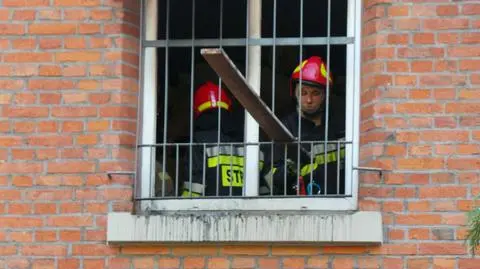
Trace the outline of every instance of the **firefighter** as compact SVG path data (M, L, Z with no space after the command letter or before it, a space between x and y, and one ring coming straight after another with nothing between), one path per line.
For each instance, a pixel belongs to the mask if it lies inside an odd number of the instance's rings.
M194 112L195 116L193 136L193 142L198 144L192 145L191 180L189 180L190 165L188 155L185 161L185 171L186 179L184 185L182 196L187 197L210 196L224 196L241 196L243 193L244 179L243 175L244 161L244 147L240 144L228 144L233 143L243 142L243 125L238 123L232 112L232 101L224 89L217 87L219 86L209 81L199 87L194 94ZM268 193L265 184L261 184L259 191L262 193ZM260 169L263 169L263 155L260 153ZM220 126L218 126L218 113L220 113ZM217 140L220 133L220 141ZM204 143L210 143L204 146ZM222 144L217 145L218 142Z
M296 67L291 76L290 87L290 95L296 103L296 111L282 119L282 123L286 126L291 133L301 141L322 141L322 143L301 143L300 154L300 160L298 157L297 144L286 147L288 153L284 155L285 147L280 145L275 148L273 157L269 157L273 167L264 177L275 194L297 195L302 194L310 195L329 194L344 194L344 165L345 149L343 143L327 143L323 143L327 138L325 129L326 91L328 78L329 90L332 83L332 77L328 72L322 59L317 56L312 56ZM344 114L337 111L336 113L329 112L328 133L328 141L344 141L344 118L337 116ZM299 137L299 117L301 122L301 133ZM331 111L335 111L335 107L330 106ZM327 177L325 181L325 167L327 171Z

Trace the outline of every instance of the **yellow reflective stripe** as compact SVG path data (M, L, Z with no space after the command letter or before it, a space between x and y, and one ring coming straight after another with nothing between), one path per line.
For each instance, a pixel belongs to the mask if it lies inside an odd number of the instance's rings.
M244 167L244 157L238 156L227 156L219 155L221 156L209 157L207 160L207 164L210 169L219 165L230 165L235 166L233 165L240 166ZM260 169L263 169L264 163L263 161L260 161L259 166Z
M184 197L200 197L201 195L201 194L193 192L187 191L189 190L185 190L183 191L181 196Z
M214 157L209 157L207 161L208 163L208 167L210 168L215 167L219 165L227 165L225 164L232 165L243 166L244 164L244 157L236 156L216 156Z
M322 154L315 157L315 160L313 164L308 164L303 166L301 170L301 176L304 176L308 174L318 168L319 165L321 165L325 164L325 155ZM337 157L338 151L334 151L327 154L327 159L326 163L334 162L337 161ZM341 149L340 152L340 158L343 158L345 155L345 149Z
M216 105L212 105L212 102L210 101L206 101L208 102L205 102L198 107L198 111L201 112L209 108L216 107L218 107L217 106L228 110L229 109L229 105L226 103L222 101L220 101L216 102Z

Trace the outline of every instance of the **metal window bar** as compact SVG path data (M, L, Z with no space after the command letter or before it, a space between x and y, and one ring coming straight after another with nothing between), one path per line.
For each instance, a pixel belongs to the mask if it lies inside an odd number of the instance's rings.
M353 46L355 39L349 29L348 33L349 37L330 37L331 15L331 0L328 1L327 37L303 37L303 0L300 0L300 36L289 38L277 38L276 33L277 27L276 23L277 1L273 1L273 38L265 38L250 35L251 19L250 12L252 3L247 1L247 38L223 39L223 0L219 2L221 7L219 12L220 20L219 39L195 39L195 0L192 0L192 40L169 40L169 30L170 0L167 0L166 33L166 40L152 40L146 35L146 40L142 40L143 51L165 47L165 85L163 137L163 143L157 144L143 141L138 145L139 151L146 150L150 153L150 176L154 170L155 158L155 147L162 147L162 178L165 179L166 169L167 146L175 146L175 195L179 194L179 146L187 146L189 150L189 174L188 179L191 187L192 183L192 147L196 145L193 140L193 110L190 111L190 143L167 143L168 113L168 104L169 100L168 91L169 84L168 77L169 48L176 47L191 47L190 102L191 107L193 107L195 69L195 48L201 46L217 45L224 46L246 46L246 74L249 79L251 59L250 49L260 49L260 46L272 46L273 55L272 64L272 109L275 113L275 86L276 46L299 45L299 65L304 60L302 48L306 45L327 45L327 65L328 75L330 75L330 44L341 44L349 46ZM350 138L343 141L328 141L329 101L330 91L328 78L327 80L326 95L325 132L325 141L302 141L301 117L299 112L298 141L294 142L297 146L297 176L301 173L300 160L302 144L309 143L312 150L314 144L324 143L324 161L328 158L327 144L336 143L337 153L336 159L340 160L341 156L340 152L341 144L349 151L351 151L351 135L346 135ZM244 146L244 169L250 157L247 153L248 146L256 146L258 153L258 146L264 143L259 141L255 134L239 145ZM337 195L340 195L340 162L337 160ZM324 164L324 189L327 190L327 160ZM284 196L287 196L287 169L284 169ZM288 144L286 143L284 149L284 165L287 166ZM220 148L223 144L220 140L220 127L215 145ZM165 198L165 180L162 180L162 193L160 198ZM232 161L233 147L236 143L230 143L230 161ZM221 109L218 109L218 126L221 127ZM272 155L274 150L275 141L269 141ZM216 177L219 178L219 165L216 165ZM316 158L310 153L310 165ZM299 193L299 177L297 177L297 196ZM310 172L310 184L313 184L313 174ZM346 128L355 128L354 121L348 121L353 125ZM217 186L216 196L219 196L219 180ZM210 143L201 143L205 153L205 147ZM232 196L232 182L229 187L230 196ZM205 187L205 168L202 181ZM270 195L274 193L274 185L272 184ZM206 157L204 153L203 162L205 167ZM249 118L245 121L252 123L253 119ZM249 174L252 170L246 170L244 174ZM349 3L349 12L353 4ZM347 169L348 173L352 173L352 169ZM254 186L258 189L258 180ZM347 195L347 186L345 186L345 195ZM150 177L153 181L155 184L155 177ZM255 60L259 62L260 55ZM347 75L357 75L348 72ZM219 87L222 81L219 77ZM257 163L259 158L253 158ZM247 189L252 186L243 186ZM300 74L300 86L302 83ZM152 197L140 197L148 199ZM354 62L357 57L353 57Z

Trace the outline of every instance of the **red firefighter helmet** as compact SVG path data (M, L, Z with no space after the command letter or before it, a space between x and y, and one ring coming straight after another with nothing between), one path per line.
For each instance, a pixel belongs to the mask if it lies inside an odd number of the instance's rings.
M219 86L215 84L210 81L208 81L201 85L197 90L194 95L194 108L195 118L205 111L215 108L221 108L226 110L231 111L232 102L225 91L221 87L219 92Z
M327 75L329 80L329 85L333 84L331 76L327 70L325 64L321 58L317 56L312 56L304 61L296 67L291 76L290 91L290 95L293 96L294 94L294 83L300 80L300 76L301 74L302 83L309 84L316 86L322 86L326 87L327 83Z

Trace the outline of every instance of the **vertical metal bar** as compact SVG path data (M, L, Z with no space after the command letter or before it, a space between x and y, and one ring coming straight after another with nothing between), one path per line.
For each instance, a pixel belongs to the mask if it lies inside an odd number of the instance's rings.
M219 32L220 40L220 48L223 48L222 40L223 34L223 0L221 0L220 3L220 10L219 14L220 22ZM221 142L221 115L222 109L218 108L217 129L217 147L219 150ZM218 182L220 182L219 171L220 166L218 164L216 167L216 175L215 179L216 185L216 194L218 197L219 191L219 186ZM218 92L218 96L221 96L221 90L222 80L220 76L219 79L218 85L219 87Z
M347 37L354 37L354 44L347 44L346 94L346 104L349 113L346 113L346 127L345 140L348 142L345 146L345 180L345 195L352 195L353 207L357 208L358 204L358 180L353 180L358 178L358 171L352 168L358 166L359 124L360 86L361 52L361 17L362 5L361 1L349 0L347 10Z
M258 171L259 159L259 125L251 115L245 110L245 141L250 144L246 145L245 154L246 160L246 164L244 167L244 174L248 182L246 182L244 192L246 196L258 196L259 190L259 175ZM253 46L247 45L247 82L258 95L260 95L261 73L261 46ZM247 34L248 34L247 41L248 43L248 38L261 38L261 24L262 4L262 0L249 0L247 3L248 8L247 17L248 15Z
M143 67L142 110L141 109L142 120L141 144L155 144L156 140L157 89L157 78L156 73L157 67L156 48L144 48ZM154 152L150 146L142 150L141 157L142 161L141 170L141 198L151 198L154 194L155 173L152 173L155 162ZM144 36L145 40L153 40L157 39L158 6L157 0L150 0L146 2ZM141 209L145 209L144 205Z
M195 36L195 0L192 0L192 22L191 26L192 30L191 58L191 62L190 95L190 134L189 157L189 173L190 193L190 197L192 197L192 155L193 132L194 121L193 116L193 106L194 88L195 54L195 48L194 44Z
M175 145L176 149L176 156L175 173L175 195L173 196L177 196L178 195L179 185L179 175L178 177L179 171L179 145L177 144Z
M329 80L330 74L330 39L331 17L331 0L328 0L327 3L328 6L327 9L327 61L326 65L327 65L326 95L325 100L326 100L325 123L325 129L324 156L325 160L324 165L324 182L325 190L328 190L327 183L327 155L328 136L329 126L329 102L330 94L329 96L330 90Z
M206 169L207 171L206 164L206 143L203 143L202 156L203 156L202 169L202 187L203 185L202 192L202 196L205 196L206 182Z
M276 26L277 0L274 0L273 5L273 32L272 30L273 36L272 34L273 39L272 56L272 112L275 113L275 96L276 90L275 86L276 86L275 80L276 76L275 77L276 65ZM274 142L272 139L272 143L270 147L271 151L270 158L270 172L273 171L274 149ZM272 172L271 178L270 195L273 196L274 183L273 178L273 174Z
M302 68L300 68L300 77L298 86L299 85L300 85L297 97L297 102L299 107L298 110L298 133L297 156L297 195L299 195L300 187L299 189L300 183L300 168L301 164L300 151L302 137L301 128L301 119L302 109L301 99L302 77ZM301 65L303 56L303 8L304 4L302 0L300 2L300 34L299 57L299 65Z
M275 89L276 83L275 79L276 77L276 72L275 74L276 66L276 24L277 0L274 0L273 5L273 34L272 39L273 37L272 58L272 112L275 113L275 99L276 87Z
M233 172L233 144L230 144L230 177L229 194L230 197L233 196L232 193L232 188L234 179ZM245 156L244 157L245 159ZM245 165L245 162L244 163Z
M169 52L168 42L169 40L169 5L170 0L167 0L166 25L166 42L167 46L165 48L165 84L164 88L165 92L164 103L164 113L163 136L163 142L162 165L162 197L166 196L165 195L165 180L166 162L167 164L166 155L166 147L168 131L168 109L169 85L168 87L169 80L168 78L169 74L168 70Z
M314 156L313 151L314 153L313 149L314 145L312 141L310 144L310 165L311 169L309 170L311 170L310 175L310 185L313 185L313 162Z
M340 194L340 165L341 161L340 159L341 157L340 150L341 152L340 143L338 140L337 145L337 194Z
M287 162L288 144L284 144L284 159L283 157L284 163L284 196L288 195L287 194L287 168L288 170Z

